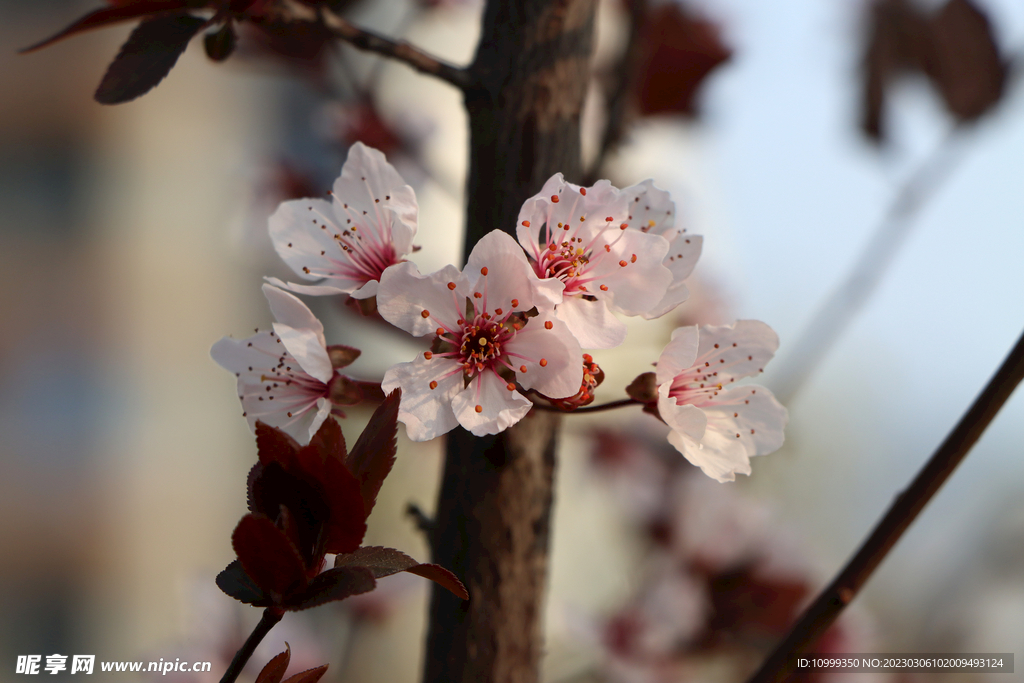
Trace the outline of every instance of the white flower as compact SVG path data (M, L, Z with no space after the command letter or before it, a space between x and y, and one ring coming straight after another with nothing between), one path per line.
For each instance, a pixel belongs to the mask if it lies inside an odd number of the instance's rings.
M648 179L636 185L624 189L620 192L627 200L628 212L627 221L631 229L638 229L646 233L663 236L671 244L662 264L672 272L673 279L664 297L650 310L640 314L645 319L658 318L688 299L689 293L684 281L692 272L702 250L702 237L698 235L688 235L686 230L675 226L675 205L668 192L655 187L652 180Z
M359 300L375 296L381 273L412 250L412 240L416 230L418 208L414 192L387 161L382 153L357 142L350 149L340 177L335 181L330 200L306 199L284 202L270 218L270 235L277 253L303 280L324 281L319 286L284 283L274 278L267 278L270 283L298 293L310 295L348 294Z
M534 270L540 279L555 279L565 284L561 299L552 300L559 318L565 322L584 348L612 348L625 340L626 328L611 312L642 316L662 301L673 279L672 273L662 264L668 254L669 244L662 236L629 229L627 197L603 179L589 189L565 182L560 173L547 181L539 194L527 200L520 211L517 236L532 262Z
M500 231L492 231L475 246L463 273L452 265L423 277L412 263L401 263L383 274L377 296L378 310L385 319L415 336L436 335L435 346L411 362L396 365L386 372L382 385L385 392L402 387L399 419L406 424L409 438L423 442L447 432L459 424L477 436L497 433L518 422L533 405L518 389L517 384L555 399L576 394L582 382L582 356L579 344L546 301L556 297L562 283L538 281L516 241ZM540 313L528 319L524 314L536 306Z
M215 343L211 350L213 360L236 375L239 397L250 428L254 431L257 420L282 429L302 443L307 443L331 412L332 404L329 398L329 386L335 374L325 343L322 324L301 301L294 296L265 283L262 288L276 320L271 331L259 331L251 337L241 340L225 337Z
M691 463L700 467L705 474L721 482L733 481L736 473L751 474L749 457L771 453L781 447L788 415L769 390L757 385L728 386L740 378L759 374L778 346L778 336L765 323L745 320L726 326L693 326L677 328L657 363L658 409L662 418L672 429L668 439Z

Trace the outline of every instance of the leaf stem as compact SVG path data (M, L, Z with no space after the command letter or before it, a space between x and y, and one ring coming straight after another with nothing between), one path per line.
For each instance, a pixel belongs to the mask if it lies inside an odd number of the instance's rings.
M234 683L256 648L273 627L282 619L284 611L269 606L264 611L261 619L248 638L235 655L225 673L219 683Z
M898 495L888 511L853 557L831 583L807 609L770 656L750 679L749 683L781 682L793 671L796 654L805 650L834 622L846 605L850 603L920 512L974 445L1024 377L1024 333L1006 359L970 408L906 489Z
M434 76L464 91L471 87L474 80L468 69L456 66L431 55L403 40L396 41L369 30L358 27L345 19L331 13L325 13L325 25L335 36L359 49L388 57L406 64L419 72Z

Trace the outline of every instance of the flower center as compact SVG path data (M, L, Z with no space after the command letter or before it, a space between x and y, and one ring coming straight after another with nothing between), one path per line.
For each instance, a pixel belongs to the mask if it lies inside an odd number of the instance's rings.
M511 336L510 331L502 325L494 322L485 320L480 316L471 324L467 324L462 330L462 339L458 354L458 358L469 378L492 367L502 356L502 346Z

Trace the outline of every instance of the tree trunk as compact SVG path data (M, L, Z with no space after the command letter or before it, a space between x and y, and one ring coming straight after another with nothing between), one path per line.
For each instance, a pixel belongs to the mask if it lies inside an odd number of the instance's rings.
M477 438L458 428L448 436L445 468L431 541L434 561L453 570L466 584L472 599L464 603L436 587L432 594L424 676L426 683L536 683L542 650L541 631L553 492L558 415L534 410L516 426L496 436ZM581 175L579 119L588 82L596 0L488 0L481 39L471 70L479 83L466 94L471 136L465 254L489 231L499 228L514 235L519 208L556 171L577 182Z

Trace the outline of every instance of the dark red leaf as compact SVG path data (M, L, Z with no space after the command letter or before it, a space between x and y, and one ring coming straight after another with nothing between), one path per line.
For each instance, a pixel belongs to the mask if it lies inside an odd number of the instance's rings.
M184 14L163 16L145 20L134 30L106 72L95 94L95 99L102 104L117 104L132 100L146 93L158 84L172 69L192 38L207 22L204 18Z
M270 426L257 420L255 429L259 460L264 466L276 461L287 468L295 462L295 455L301 446L291 436L279 429Z
M309 445L319 451L323 461L332 458L344 462L347 456L346 443L340 426L336 420L330 418L325 421L312 438Z
M302 610L342 599L373 590L377 584L370 569L362 567L342 567L324 571L315 578L304 591L294 597L284 606L291 610Z
M1003 94L1007 71L1006 65L1000 57L990 22L984 13L969 0L949 0L930 21L933 49L929 72L941 94L948 109L955 117L963 121L973 120L981 116L1000 100Z
M731 57L732 51L722 42L718 26L706 20L694 17L679 4L672 2L652 9L644 24L641 42L643 47L637 81L638 105L643 116L666 112L693 116L697 113L695 95L701 84L712 71Z
M366 427L354 446L347 460L348 468L359 481L365 508L365 516L369 515L375 503L376 497L384 480L394 464L397 447L397 418L400 401L400 389L396 389L378 406Z
M238 560L233 560L216 578L216 584L224 592L231 597L248 604L261 604L267 601L266 596L245 572Z
M324 674L328 670L328 665L326 664L319 667L313 668L296 674L288 678L284 683L316 683Z
M915 4L906 0L878 0L871 5L863 64L862 130L874 141L880 142L885 136L884 118L886 97L893 79L905 72L924 72L930 59L931 37L927 19Z
M415 574L434 581L465 601L469 598L468 593L459 579L448 570L438 565L420 563L398 550L384 547L369 546L360 548L353 553L336 556L335 567L364 567L372 571L375 578L382 578L403 571Z
M366 512L359 480L353 475L342 461L331 459L326 464L326 475L321 485L330 511L330 517L326 524L325 532L324 551L330 553L348 553L359 547L366 532Z
M190 4L182 0L139 0L135 2L121 4L96 10L80 18L59 33L19 51L25 53L40 49L69 36L89 30L160 13L183 11Z
M241 519L232 536L232 543L244 571L261 590L272 595L286 595L303 587L306 583L305 565L299 552L280 529L266 516L258 514L248 514Z
M286 673L290 660L290 646L286 642L286 650L273 657L264 667L258 675L255 683L280 683Z
M258 483L261 477L264 467L262 463L258 462L250 469L247 479L247 507L250 512L266 512L260 509L260 496L258 490Z

